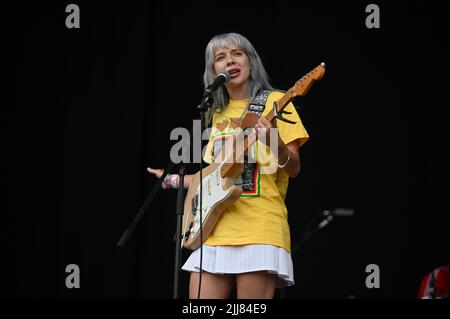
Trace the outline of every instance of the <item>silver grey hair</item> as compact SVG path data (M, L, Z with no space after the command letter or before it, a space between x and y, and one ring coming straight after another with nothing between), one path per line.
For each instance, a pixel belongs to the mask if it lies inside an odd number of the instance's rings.
M249 90L248 95L251 101L261 89L268 90L273 90L273 89L268 80L268 76L260 58L253 46L247 38L237 33L226 33L217 35L211 39L206 48L205 53L205 61L204 84L205 88L213 81L216 75L214 73L214 54L217 49L226 48L232 43L245 52L249 59L250 63ZM206 125L209 125L215 112L221 111L229 102L229 96L227 90L222 86L214 93L213 98L214 101L211 109L206 113Z

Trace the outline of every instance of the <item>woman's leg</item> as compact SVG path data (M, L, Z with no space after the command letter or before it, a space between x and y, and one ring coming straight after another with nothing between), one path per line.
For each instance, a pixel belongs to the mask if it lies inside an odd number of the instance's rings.
M234 275L225 274L223 275L218 275L210 273L203 271L202 276L200 298L203 299L225 299L230 297L231 291L234 285ZM199 272L191 272L189 290L189 299L198 299Z
M268 273L267 271L256 271L258 272L253 272L238 274L236 274L237 296L238 299L269 299L273 298L276 287L277 281L278 280L277 275Z

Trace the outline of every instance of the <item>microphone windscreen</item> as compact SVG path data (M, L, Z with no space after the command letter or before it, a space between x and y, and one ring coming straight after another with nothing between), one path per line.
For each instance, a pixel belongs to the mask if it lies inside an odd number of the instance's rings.
M218 76L220 76L222 74L225 78L225 82L228 82L230 79L230 73L228 71L224 70L221 71L221 73L220 71Z

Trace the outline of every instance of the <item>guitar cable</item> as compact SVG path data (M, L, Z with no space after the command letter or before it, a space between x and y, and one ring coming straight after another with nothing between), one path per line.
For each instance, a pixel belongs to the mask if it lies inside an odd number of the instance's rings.
M199 177L200 181L199 207L200 211L199 213L200 223L200 252L199 279L198 290L197 299L200 299L202 276L203 268L202 270L203 248L203 239L202 218L202 207L203 195L202 197L203 189L203 180L202 176L203 162L203 156L202 151L203 143L203 139L201 139L200 158L200 165L199 163L200 171ZM204 125L204 112L200 112L201 114L201 130L203 129Z

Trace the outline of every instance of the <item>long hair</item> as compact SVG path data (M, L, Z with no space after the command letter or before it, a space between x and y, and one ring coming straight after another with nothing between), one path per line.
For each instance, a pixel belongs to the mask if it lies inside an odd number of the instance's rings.
M250 73L248 85L249 90L248 95L251 101L261 89L268 90L273 90L273 89L268 80L268 76L260 58L253 46L247 38L237 33L226 33L217 35L211 39L206 48L205 53L204 87L206 88L215 78L214 69L214 54L216 50L227 47L232 43L245 52L249 58L250 64ZM229 104L229 96L227 90L221 85L213 95L213 103L211 108L206 114L206 126L210 125L214 113L222 111L225 106Z

